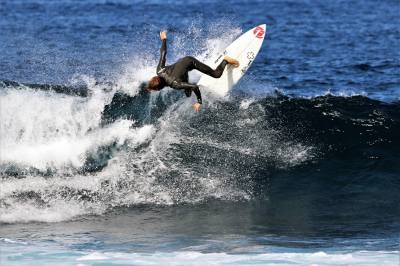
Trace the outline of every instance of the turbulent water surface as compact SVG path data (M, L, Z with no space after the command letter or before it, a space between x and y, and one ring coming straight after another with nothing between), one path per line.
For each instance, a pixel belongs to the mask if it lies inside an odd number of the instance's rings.
M170 265L399 265L400 202L400 5L398 1L263 1L188 1L46 1L38 0L16 1L0 1L0 168L1 184L0 205L1 265L107 265L111 264ZM181 92L168 89L150 95L141 90L142 83L155 74L159 47L158 30L167 29L169 36L168 64L185 55L192 55L206 62L247 29L262 23L267 23L267 36L261 52L249 71L228 97L218 100L205 94L203 110L197 115L191 108L194 98L187 99ZM191 73L190 80L197 81L200 73Z

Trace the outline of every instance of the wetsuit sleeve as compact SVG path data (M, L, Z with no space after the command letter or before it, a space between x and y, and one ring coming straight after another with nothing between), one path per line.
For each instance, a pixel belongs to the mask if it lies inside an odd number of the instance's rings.
M160 57L159 62L157 68L157 72L158 72L163 68L165 67L166 59L167 50L166 39L162 40L162 45L160 49Z
M192 84L187 82L174 82L173 87L176 89L181 89L183 90L188 89L192 90L195 94L197 98L197 102L200 104L202 104L202 98L201 93L199 88L196 84Z
M195 87L193 90L193 91L195 94L197 98L197 102L200 104L202 104L202 99L200 90L198 86L196 84Z

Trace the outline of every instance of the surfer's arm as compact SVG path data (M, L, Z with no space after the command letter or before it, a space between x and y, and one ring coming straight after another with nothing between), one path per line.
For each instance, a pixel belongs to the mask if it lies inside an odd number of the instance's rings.
M165 67L166 59L167 49L166 38L166 33L164 32L161 32L160 35L160 37L162 41L162 45L160 49L160 57L159 62L157 68L157 72L158 72L163 68ZM165 33L165 34L161 34L164 33Z
M193 92L194 92L197 98L197 102L200 104L202 104L202 98L201 93L198 86L197 85L193 85L196 87L193 88Z
M172 87L176 89L185 90L189 89L190 90L194 92L197 98L197 102L200 104L202 104L202 98L201 93L199 88L196 84L192 84L187 82L179 82L175 81L174 83L173 81Z

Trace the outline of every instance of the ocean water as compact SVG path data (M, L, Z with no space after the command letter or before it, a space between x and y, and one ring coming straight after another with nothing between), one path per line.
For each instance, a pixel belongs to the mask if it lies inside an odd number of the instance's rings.
M2 0L0 6L0 265L399 265L400 194L400 1L324 1L320 0L244 1L158 1L91 0L87 1ZM267 34L262 50L246 75L227 98L216 99L205 96L203 110L197 114L190 108L195 98L187 98L180 92L168 88L150 95L141 91L141 84L154 75L159 53L158 30L168 30L168 64L187 54L207 62L242 33L255 26L267 23ZM193 82L200 77L195 71L190 77Z

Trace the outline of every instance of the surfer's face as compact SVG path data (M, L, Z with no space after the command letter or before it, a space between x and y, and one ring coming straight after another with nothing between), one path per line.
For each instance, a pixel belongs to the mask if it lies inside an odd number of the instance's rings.
M164 86L164 82L161 77L155 76L150 80L146 89L150 92L153 91L157 91L161 90Z

